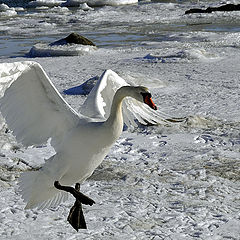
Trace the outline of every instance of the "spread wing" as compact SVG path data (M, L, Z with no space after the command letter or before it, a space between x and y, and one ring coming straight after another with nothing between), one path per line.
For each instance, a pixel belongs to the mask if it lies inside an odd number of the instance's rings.
M100 118L105 118L105 119L109 116L112 102L114 95L119 88L123 86L128 85L130 85L125 82L125 80L120 77L114 72L111 70L105 70L99 79L96 84L92 89L84 103L81 107L80 112L84 115L95 118L95 117Z
M25 146L41 144L51 138L51 144L56 148L58 145L62 135L63 134L77 124L79 120L79 116L62 97L52 83L40 65L35 62L26 61L24 62L6 63L0 64L0 98L0 110L8 125L18 141L22 142Z
M117 90L118 89L123 86L129 85L125 80L112 70L105 70L101 77L99 79L96 84L91 91L88 97L80 109L81 113L89 117L100 117L105 119L109 116L113 97ZM124 121L127 126L136 126L136 120L140 123L145 125L150 124L162 124L168 122L174 122L183 121L183 119L179 119L173 118L159 111L152 110L149 106L136 100L129 97L125 99L123 105L123 113Z

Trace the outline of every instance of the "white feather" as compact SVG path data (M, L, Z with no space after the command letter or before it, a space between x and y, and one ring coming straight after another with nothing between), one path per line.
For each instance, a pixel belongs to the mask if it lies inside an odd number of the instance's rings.
M55 148L56 154L48 159L39 171L24 173L19 180L19 185L24 201L27 203L26 208L32 208L36 207L43 208L55 207L61 202L67 199L67 194L59 191L53 186L56 180L65 185L72 185L77 182L81 183L90 176L107 154L109 150L121 133L123 128L122 105L123 98L126 98L123 106L124 118L128 125L135 125L135 118L142 124L152 123L152 124L164 121L164 119L142 102L143 100L141 93L148 90L143 87L136 87L130 86L121 78L117 74L110 70L105 71L95 86L90 93L82 108L82 115L75 112L59 93L38 63L29 61L25 62L9 63L0 64L0 97L3 96L0 100L0 109L4 118L18 141L22 142L26 146L44 143L51 137L51 145Z
M111 105L113 97L117 90L123 86L129 86L129 84L115 72L109 69L110 70L105 70L99 79L80 109L81 113L87 116L92 117L97 117L107 119L110 113ZM133 126L137 126L135 122L136 119L142 124L146 125L150 123L153 124L161 124L166 122L168 118L171 119L172 117L165 114L159 111L156 111L150 108L143 103L136 100L132 98L127 97L124 101L123 106L123 112L124 122L128 127Z
M111 70L105 70L91 91L84 103L81 107L80 112L84 115L91 117L96 117L105 118L105 119L109 116L111 107L111 105L114 95L119 88L123 86L127 86L130 84L127 84L125 80L120 77L114 72Z
M0 101L0 106L2 114L6 121L9 127L13 132L17 140L27 146L40 144L47 141L51 136L52 140L52 143L56 148L59 143L59 139L62 139L62 135L77 124L80 116L68 105L53 85L40 65L34 62L22 62L18 63L0 64L0 76L4 76L3 82L1 77L0 83L4 91L5 89L4 97ZM12 65L13 71L10 71Z

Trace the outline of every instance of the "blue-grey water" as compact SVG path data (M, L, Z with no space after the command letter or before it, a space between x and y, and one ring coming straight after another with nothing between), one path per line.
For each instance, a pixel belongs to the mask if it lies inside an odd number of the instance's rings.
M214 1L208 2L170 1L163 1L141 2L131 5L93 7L93 11L84 11L76 7L72 8L67 8L59 7L42 9L30 8L26 8L28 1L15 1L5 0L0 2L8 4L9 7L24 7L21 10L12 8L15 13L8 15L7 11L0 11L0 56L5 57L24 56L35 43L50 43L66 36L72 32L76 32L85 36L92 40L98 47L105 48L114 48L118 47L125 48L141 46L147 43L166 43L169 45L179 43L211 41L212 34L217 34L214 38L214 40L227 34L231 34L240 32L240 12L234 12L184 15L184 12L190 8L205 8L209 6L219 6L219 3Z

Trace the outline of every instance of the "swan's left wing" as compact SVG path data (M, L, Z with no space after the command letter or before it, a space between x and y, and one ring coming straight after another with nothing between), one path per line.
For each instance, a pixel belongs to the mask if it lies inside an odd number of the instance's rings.
M129 85L125 80L112 70L105 70L90 93L88 97L84 103L81 109L81 113L90 117L100 117L105 119L109 116L112 102L115 93L120 87ZM129 97L124 99L123 107L123 111L124 123L128 126L136 126L136 120L140 123L145 125L150 124L160 124L174 122L180 122L185 119L179 118L173 118L159 111L152 110L149 106L134 99Z
M0 98L0 110L8 125L18 141L22 142L25 146L41 144L45 142L50 138L52 139L51 144L55 147L57 146L63 134L77 124L79 120L79 116L67 103L61 96L48 77L45 72L39 64L35 62L25 61L26 62L4 63L0 64Z
M109 115L110 114L111 106L114 95L119 88L123 86L129 85L125 80L120 77L114 72L111 70L105 70L89 94L87 98L81 108L80 111L83 115L85 115L89 117L98 118L102 118L106 119Z

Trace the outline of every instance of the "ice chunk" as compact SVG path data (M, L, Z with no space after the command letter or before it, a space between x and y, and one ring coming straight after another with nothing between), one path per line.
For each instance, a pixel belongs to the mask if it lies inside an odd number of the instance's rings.
M106 5L115 6L122 5L133 4L138 3L138 0L90 0L86 1L89 6L102 6Z
M44 44L40 43L33 46L28 54L28 57L39 57L58 56L75 56L85 54L89 52L93 51L97 49L95 46L83 45L75 44L59 45L51 46L47 44Z
M50 7L59 6L65 2L66 1L52 0L35 0L37 1L32 1L28 3L28 7L38 7L45 6Z
M0 17L11 17L15 15L17 15L17 13L15 9L13 8L9 8L8 5L4 4L0 4Z

